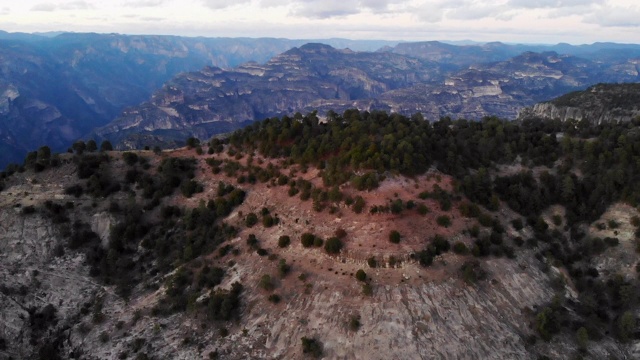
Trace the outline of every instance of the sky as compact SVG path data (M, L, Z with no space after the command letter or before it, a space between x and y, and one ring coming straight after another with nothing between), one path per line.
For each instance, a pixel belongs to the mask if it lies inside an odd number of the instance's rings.
M462 40L549 44L561 43L586 44L603 41L630 43L640 43L640 0L408 0L240 0L231 1L217 0L58 0L0 0L0 30L12 32L39 32L58 31L222 37L278 37L294 39L312 39L335 38L411 41L441 40L458 41Z

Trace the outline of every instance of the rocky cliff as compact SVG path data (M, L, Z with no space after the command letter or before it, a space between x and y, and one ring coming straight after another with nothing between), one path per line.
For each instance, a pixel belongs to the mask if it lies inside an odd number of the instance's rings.
M455 118L479 119L486 116L495 116L514 119L522 108L607 79L615 81L638 81L640 77L637 72L619 70L627 65L633 66L633 60L616 63L602 63L553 52L536 53L528 52L500 62L475 64L454 72L449 65L387 52L369 53L335 49L327 45L309 44L289 51L275 57L264 65L253 63L245 64L233 69L206 68L198 72L180 74L154 94L150 101L127 109L112 123L96 131L99 137L111 140L122 148L135 148L195 136L204 140L217 133L225 132L241 127L250 122L273 116L288 115L316 110L322 115L331 110L339 113L349 108L371 111L376 110L391 111L409 115L419 112L427 119L434 120L444 116Z
M599 84L585 90L567 94L550 101L537 104L530 108L526 108L520 113L519 118L528 118L535 117L549 119L584 121L594 124L617 122L627 122L637 119L640 115L640 84Z

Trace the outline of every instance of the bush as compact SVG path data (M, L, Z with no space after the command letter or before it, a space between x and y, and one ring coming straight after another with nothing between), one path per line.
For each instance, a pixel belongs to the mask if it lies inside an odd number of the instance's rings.
M422 215L427 215L425 214L429 213L429 208L424 204L419 204L417 208L418 213Z
M362 289L363 295L367 296L371 296L373 294L373 290L371 285L369 283L365 283L364 285L363 283Z
M521 218L517 218L513 220L512 219L511 223L513 227L516 231L518 231L522 230L524 226Z
M269 301L275 304L277 304L281 301L281 297L277 294L270 294L268 298Z
M392 230L389 234L389 239L391 243L397 244L400 242L401 236L399 232L395 230Z
M283 235L279 237L278 241L278 245L280 248L284 248L290 245L290 237L286 235Z
M253 227L258 222L258 218L256 214L252 212L247 215L245 219L245 225L248 227Z
M448 228L451 224L451 220L449 216L445 215L440 215L442 216L438 216L436 220L437 224L443 227Z
M301 340L302 344L303 354L307 354L313 357L317 358L321 357L323 352L322 345L319 341L313 338L302 337Z
M259 283L259 287L263 289L268 291L272 291L275 287L270 275L266 274L265 274L260 278Z
M315 238L316 238L315 235L314 235L310 233L303 233L301 237L301 242L303 247L307 248L313 246Z
M326 252L330 254L335 254L339 253L343 246L342 241L336 237L330 237L325 243L324 247Z
M362 281L362 282L366 281L367 277L366 273L361 269L360 269L356 272L355 276L358 281Z
M486 278L487 274L485 270L480 265L479 261L475 260L469 260L464 263L461 267L462 276L464 281L468 283L475 283Z
M361 324L360 321L360 316L358 315L353 315L350 317L349 324L349 329L352 331L356 331L360 328Z
M290 265L288 265L284 259L280 259L278 266L278 271L281 277L283 277L287 275L290 271L291 269Z
M454 253L462 255L465 255L469 253L469 250L465 244L465 243L458 241L453 245L453 249Z
M124 152L122 155L122 157L124 161L127 165L131 166L138 162L138 158L137 154L130 152Z
M377 260L373 256L367 259L367 263L370 268L376 268L377 266Z
M275 221L273 217L271 215L267 214L268 215L263 216L262 221L264 227L271 227L274 225Z

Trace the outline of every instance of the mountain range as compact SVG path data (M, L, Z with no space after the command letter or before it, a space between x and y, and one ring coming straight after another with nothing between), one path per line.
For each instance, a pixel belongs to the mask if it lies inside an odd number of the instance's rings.
M341 111L347 108L394 111L406 114L421 112L425 118L433 120L445 116L476 119L489 114L514 119L522 107L601 82L634 82L639 80L640 45L606 43L578 46L559 44L554 46L494 44L455 45L438 42L402 43L332 39L318 41L330 45L308 44L309 40L228 38L190 38L167 36L130 36L114 34L29 34L0 32L0 169L10 162L21 162L27 152L47 143L55 151L65 151L76 139L92 137L111 140L123 147L139 147L152 144L166 145L193 135L203 139L215 134L229 131L265 117L317 110L322 116L330 110Z

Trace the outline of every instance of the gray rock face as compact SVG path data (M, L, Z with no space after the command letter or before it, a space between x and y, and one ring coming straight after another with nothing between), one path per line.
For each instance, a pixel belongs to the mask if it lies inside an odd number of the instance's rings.
M322 116L330 110L341 112L350 108L391 111L409 115L420 111L427 120L436 120L442 117L477 119L491 115L515 119L522 108L607 79L614 81L639 81L640 76L632 72L619 70L620 63L602 63L553 52L534 53L528 52L500 62L475 64L462 69L456 69L445 63L423 60L390 52L367 53L339 50L320 44L308 44L278 55L264 65L250 63L231 69L207 68L197 72L181 74L169 82L147 102L124 111L120 117L107 126L97 130L96 134L120 145L120 148L141 147L157 141L173 141L193 136L205 140L216 134L237 129L255 120L317 110Z
M640 116L640 84L599 84L586 90L567 94L551 101L537 104L530 108L525 108L518 117L523 118L536 117L550 119L585 121L594 124L598 124L614 122L627 122L636 119Z

